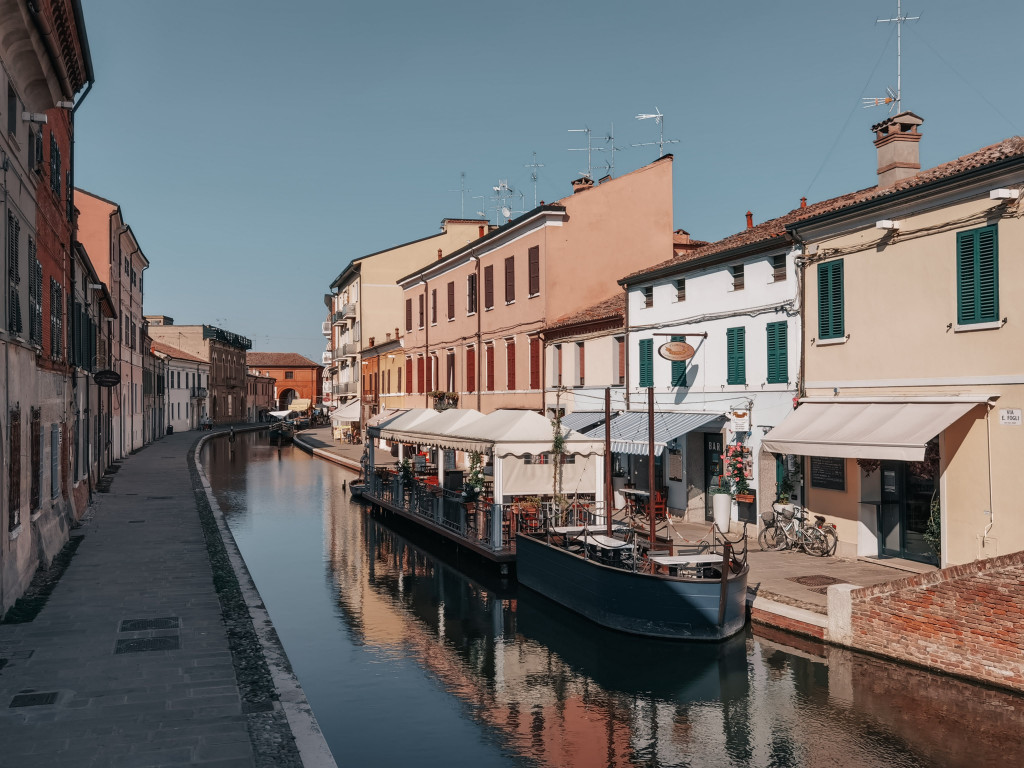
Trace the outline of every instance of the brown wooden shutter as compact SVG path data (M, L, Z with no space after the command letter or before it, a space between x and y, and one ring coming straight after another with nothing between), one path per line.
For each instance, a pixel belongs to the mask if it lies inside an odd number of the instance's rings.
M466 352L466 392L475 392L475 380L476 376L475 359L475 347L467 347Z
M529 293L531 297L540 294L539 253L539 246L532 246L528 252L529 274Z
M417 361L418 375L417 387L416 391L420 394L424 394L425 378L425 361L423 357L419 357Z
M581 342L577 344L579 360L579 369L578 373L579 379L579 384L583 387L585 380L585 345Z
M541 356L540 339L537 337L530 337L530 385L531 389L540 389L540 360Z
M431 293L431 324L437 324L437 290L433 289Z
M493 286L493 265L489 265L484 268L484 309L490 309L494 306Z
M515 359L515 338L506 341L506 356L507 378L507 389L511 391L515 389L516 382Z
M455 285L454 281L450 281L447 286L447 299L448 309L447 316L449 320L453 320L455 316Z
M411 357L406 357L406 371L405 375L406 381L406 391L410 393L413 391L413 363Z
M625 339L622 338L617 339L618 353L618 370L619 384L624 383L625 379L626 358L625 347Z
M407 332L412 330L412 302L411 298L406 300L406 330Z
M505 302L509 303L515 300L515 286L514 263L514 257L509 256L505 260Z
M486 387L487 391L494 391L495 386L494 377L494 344L489 344L486 348Z
M427 391L433 391L434 389L433 375L434 371L434 357L428 356L426 360L425 386Z
M419 298L419 328L424 328L425 312L425 296L421 294L418 298Z

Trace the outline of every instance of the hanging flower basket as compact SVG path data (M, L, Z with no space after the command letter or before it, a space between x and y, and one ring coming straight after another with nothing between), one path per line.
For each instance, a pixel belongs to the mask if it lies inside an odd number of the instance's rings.
M755 494L751 492L747 493L737 493L734 497L737 502L752 503L755 501Z
M448 409L458 407L459 396L456 392L438 391L434 391L427 394L433 398L433 409L440 412Z

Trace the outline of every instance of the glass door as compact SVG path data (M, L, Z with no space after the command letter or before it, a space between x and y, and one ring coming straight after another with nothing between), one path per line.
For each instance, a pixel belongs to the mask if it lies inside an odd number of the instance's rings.
M718 485L724 470L722 456L725 449L722 434L704 433L705 494L705 520L710 521L714 520L713 513L712 495L707 492L711 487Z
M935 489L935 479L909 470L921 465L895 461L886 461L881 464L880 553L880 557L895 557L930 563L936 563L936 557L925 539L931 504Z

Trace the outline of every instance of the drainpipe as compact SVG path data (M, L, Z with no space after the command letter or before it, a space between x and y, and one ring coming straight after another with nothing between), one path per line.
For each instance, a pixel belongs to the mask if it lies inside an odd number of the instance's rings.
M424 335L424 377L430 376L431 385L436 385L431 368L431 360L429 350L429 311L430 313L428 283L425 277L422 279L423 291L422 297L423 303L423 312L422 312ZM424 407L428 407L429 397L429 391L425 385L424 390Z
M629 351L631 347L629 343L630 339L630 327L629 298L628 285L624 285L622 289L626 292L624 313L625 333L624 349L623 351L625 358L625 370L624 393L625 409L629 411L630 405L630 365L629 367L630 356Z
M991 436L991 416L994 405L990 402L986 404L986 418L988 478L989 512L989 522L982 535L981 540L981 545L983 549L987 544L987 537L994 524L993 490ZM979 560L981 554L979 551Z
M486 359L482 345L482 313L479 306L480 280L480 264L479 257L474 254L469 257L475 261L475 280L477 326L476 339L477 356L478 356L476 373L477 383L477 404L476 409L481 412L482 404L482 371L483 365L486 365Z

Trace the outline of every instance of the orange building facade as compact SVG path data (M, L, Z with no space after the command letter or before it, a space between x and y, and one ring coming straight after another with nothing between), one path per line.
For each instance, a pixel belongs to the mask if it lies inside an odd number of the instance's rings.
M293 401L307 400L310 407L322 404L322 366L296 353L260 352L250 352L246 355L249 374L273 378L276 382L273 398L275 410L287 410Z

